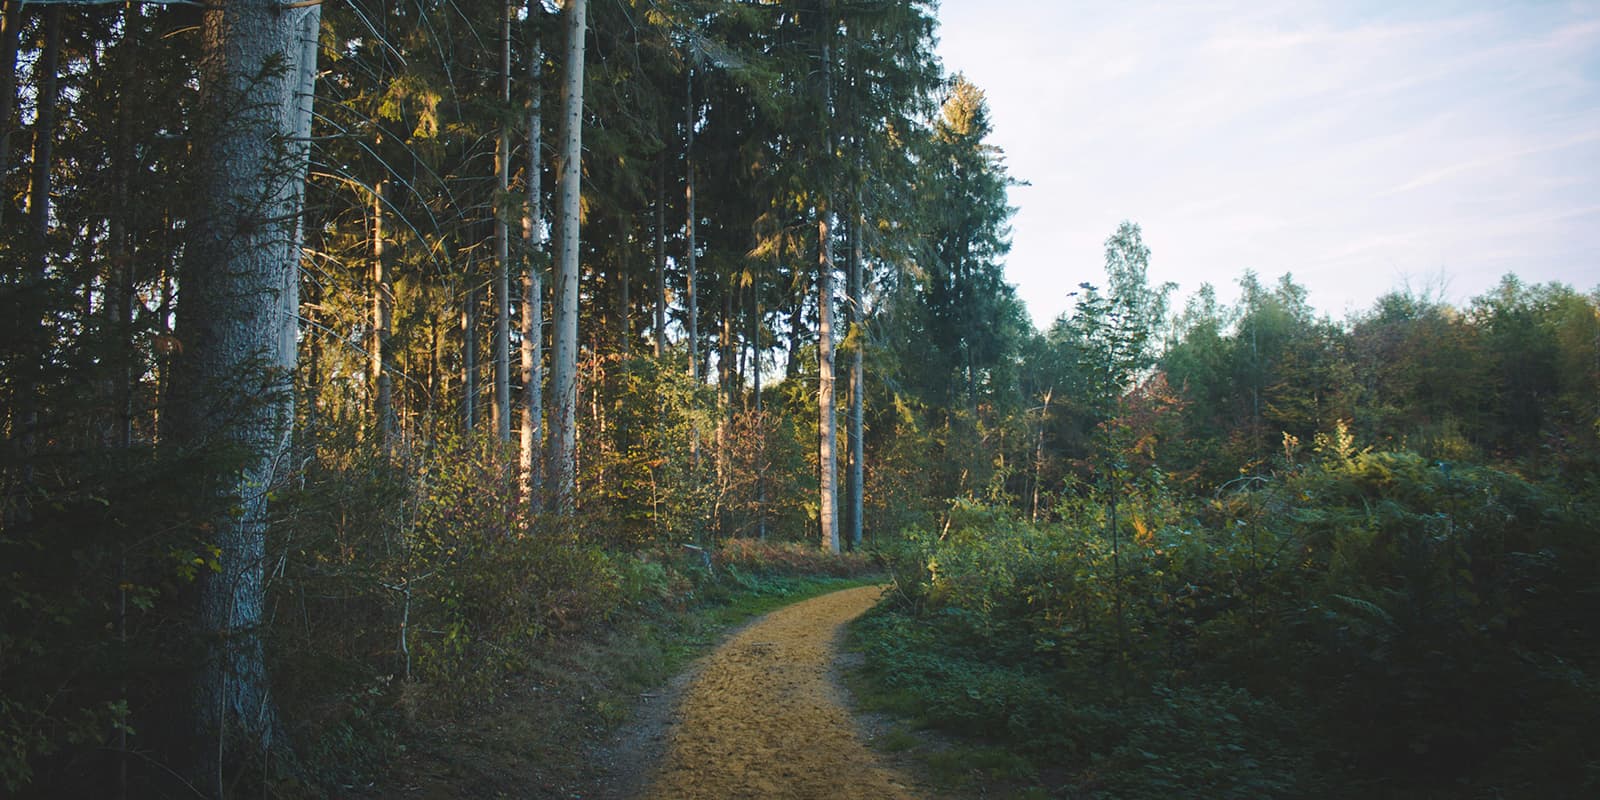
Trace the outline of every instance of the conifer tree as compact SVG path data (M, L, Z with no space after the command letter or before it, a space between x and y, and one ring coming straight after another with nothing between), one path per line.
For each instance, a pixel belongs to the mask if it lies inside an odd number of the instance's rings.
M557 212L559 216L558 257L554 291L554 344L552 375L551 470L555 509L571 514L576 508L576 434L580 190L586 0L566 0L563 6L566 28L558 185Z
M229 447L243 452L237 472L221 477L215 489L236 504L237 511L215 520L217 568L201 570L197 635L205 648L194 696L197 780L212 795L222 795L227 764L271 744L278 723L269 688L262 638L267 494L285 472L293 404L286 382L296 363L300 230L321 8L318 4L286 10L264 0L213 6L205 14L201 91L215 116L204 130L198 167L204 171L184 264L178 334L185 348L174 383L173 413L180 444L193 448Z

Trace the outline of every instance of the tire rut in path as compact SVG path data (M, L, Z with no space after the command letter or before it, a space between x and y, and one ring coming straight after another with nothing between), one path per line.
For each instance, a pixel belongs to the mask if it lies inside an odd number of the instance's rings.
M642 796L648 800L681 800L699 798L762 798L843 800L916 797L910 780L887 767L861 740L832 674L845 624L870 608L882 594L882 586L839 591L775 611L735 636L709 656L680 701L662 760Z

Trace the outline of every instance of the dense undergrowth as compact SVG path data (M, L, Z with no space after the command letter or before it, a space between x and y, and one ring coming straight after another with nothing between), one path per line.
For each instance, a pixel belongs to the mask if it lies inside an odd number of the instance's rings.
M412 774L406 764L443 764L465 778L449 782L449 797L541 790L527 773L549 774L549 797L583 785L585 748L626 716L634 696L662 682L719 639L726 626L785 603L861 581L876 568L864 554L828 555L808 544L688 535L623 536L605 514L527 516L504 455L479 438L449 440L400 464L359 447L329 452L276 495L276 518L269 538L266 647L279 726L270 750L240 769L232 788L260 784L273 797L317 797L397 790L391 776ZM194 525L146 526L139 558L119 557L115 538L131 536L101 502L61 503L55 516L37 522L99 531L107 546L78 548L55 562L27 551L28 563L51 564L3 587L8 621L1 637L8 690L0 702L0 789L20 797L97 796L124 770L130 795L179 798L194 791L182 770L186 732L177 723L186 704L196 643L184 621L198 571L213 568ZM138 486L174 480L166 471L127 471L130 497L112 497L117 509L136 508ZM124 636L119 638L114 575L127 589ZM473 728L491 719L516 735L474 735ZM58 686L56 694L14 694L9 686ZM128 758L118 758L116 731L124 731ZM149 491L147 503L158 508L170 495ZM0 537L7 554L19 545Z
M1600 644L1593 621L1600 610L1600 541L1593 535L1600 490L1594 479L1532 481L1498 468L1431 462L1408 452L1355 452L1345 448L1200 498L1179 495L1152 473L1120 493L1115 540L1102 494L1087 491L1062 503L1059 522L1033 526L1005 508L957 502L942 529L912 532L894 560L897 599L858 623L853 636L867 657L862 691L869 704L966 737L967 773L981 783L1069 797L1574 797L1600 794L1600 748L1586 731L1600 714ZM985 759L998 750L1021 758Z
M358 789L385 795L419 763L445 766L448 797L511 793L566 797L596 780L587 752L610 728L626 720L638 694L659 685L719 639L726 627L776 607L865 580L874 567L861 553L836 558L798 544L728 539L706 547L666 541L623 549L570 520L539 519L534 530L500 527L493 502L476 508L489 519L463 520L474 506L446 488L416 511L408 559L396 562L402 574L378 578L345 564L333 583L366 591L327 594L310 574L285 584L280 603L342 602L356 613L313 613L323 626L294 642L294 631L280 631L278 673L291 679L280 687L286 717L302 721L294 737L302 768L276 782L277 793L317 796ZM494 735L471 733L491 721ZM447 511L435 528L428 521Z

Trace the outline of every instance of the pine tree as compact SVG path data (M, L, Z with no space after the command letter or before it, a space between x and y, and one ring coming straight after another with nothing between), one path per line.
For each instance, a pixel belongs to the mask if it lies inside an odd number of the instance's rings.
M576 508L576 434L579 250L580 183L586 0L566 0L562 11L566 18L566 36L558 179L559 248L553 300L555 329L552 377L551 468L555 509L570 515Z
M193 703L198 743L196 779L210 794L222 795L226 763L271 744L277 721L267 679L262 640L267 496L284 472L293 412L287 380L296 363L300 228L321 6L283 10L273 3L255 0L206 10L201 87L208 107L217 113L199 143L204 174L184 266L178 335L185 348L174 383L173 414L180 444L193 448L226 445L244 452L239 472L222 478L217 490L237 503L237 511L215 521L217 570L201 570L197 633L205 648Z

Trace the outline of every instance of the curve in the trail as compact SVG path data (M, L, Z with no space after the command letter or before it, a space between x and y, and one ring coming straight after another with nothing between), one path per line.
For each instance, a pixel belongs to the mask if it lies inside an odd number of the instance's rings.
M682 697L662 760L643 796L649 800L683 800L733 798L848 800L913 798L910 782L883 764L861 740L832 675L844 624L869 609L882 594L882 587L865 587L832 593L779 610L748 627L711 655Z

